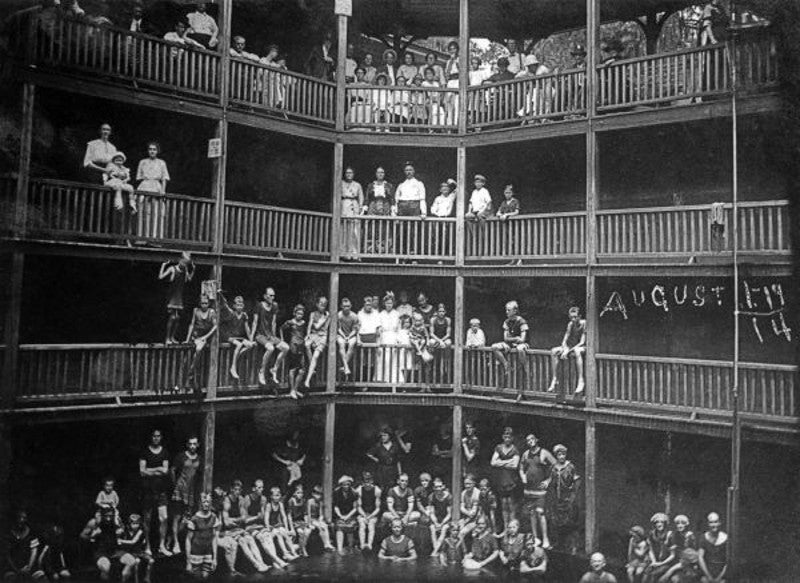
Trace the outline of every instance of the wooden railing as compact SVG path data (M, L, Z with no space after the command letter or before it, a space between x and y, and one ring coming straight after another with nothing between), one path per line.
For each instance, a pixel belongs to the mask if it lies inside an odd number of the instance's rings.
M726 202L720 211L724 218L724 230L711 225L711 205L603 210L597 212L598 244L598 255L612 256L617 255L699 255L733 251L731 233L733 221L732 206ZM739 251L748 253L787 254L791 253L788 201L740 202L738 215L739 237Z
M260 110L269 114L308 121L324 125L333 125L335 121L335 84L330 82L265 65L257 62L231 58L230 99L233 104Z
M193 346L185 345L166 346L159 345L81 344L77 345L21 345L19 351L17 377L17 398L22 401L97 399L132 396L141 398L170 396L191 392L184 375L194 350ZM206 350L198 363L196 378L200 392L205 387L208 354Z
M287 254L296 257L327 258L330 254L331 214L283 208L247 203L227 201L225 205L225 214L224 245L226 250L235 251L250 251Z
M274 352L269 361L265 374L265 379L268 383L262 385L259 381L259 374L264 354L264 348L258 345L252 348L240 356L236 369L239 379L235 379L230 372L233 359L234 348L226 343L221 343L220 348L218 370L218 390L222 392L253 391L271 392L284 394L288 388L288 370L285 359L278 368L276 375L279 382L277 387L271 379L270 368L274 365L278 352ZM312 391L322 391L325 387L327 375L326 355L327 351L323 351L318 363L315 374L310 382ZM303 377L299 390L304 393L309 389L304 388L305 377ZM306 359L306 371L309 363Z
M651 105L700 98L729 91L731 86L730 55L730 44L722 43L698 48L617 61L597 67L599 92L598 110L604 110L641 105ZM774 39L767 37L737 44L739 81L742 89L754 89L777 84L777 59Z
M410 86L399 87L358 85L346 88L346 100L345 123L347 129L358 129L363 128L382 131L401 131L438 133L456 131L458 122L458 93L457 89L426 88Z
M385 259L432 260L453 262L455 258L455 218L429 218L389 216L360 216L342 219L341 240L341 255L346 258L353 255L353 251L357 250L357 257L369 260Z
M30 57L35 66L56 68L61 72L71 72L92 77L107 76L106 80L130 82L139 87L179 93L183 95L205 99L210 99L219 95L219 53L198 48L188 48L153 37L108 26L101 26L69 19L57 19L46 25L41 25L35 18L31 20L33 45Z
M733 364L729 361L720 361L597 354L598 380L598 401L613 405L618 403L682 410L709 410L728 413L732 408L731 393L733 382ZM742 363L740 367L740 382L741 408L743 412L768 416L793 417L797 415L795 399L797 368L789 365Z
M469 261L495 261L499 260L512 261L542 258L574 258L585 254L585 212L521 215L504 220L492 219L482 222L468 222L466 230L466 242L465 259Z
M521 389L524 395L537 394L541 397L547 395L556 395L547 391L552 379L551 351L541 349L529 349L524 354L516 353L504 353L510 365L508 375L497 359L490 347L483 348L468 348L464 350L464 391L495 394L498 390L508 392L510 397ZM570 358L559 367L559 390L564 393L572 393L577 385L578 377L574 359Z
M468 89L468 103L469 127L475 129L498 127L511 124L570 118L584 115L586 111L585 78L585 70L572 70L563 72L472 87Z
M367 391L382 391L401 392L410 389L426 392L435 391L440 392L445 391L450 392L453 388L453 348L432 350L433 360L426 364L409 346L364 344L356 347L350 367L351 375L345 378L343 374L339 373L337 383L342 388L352 387Z
M33 236L40 235L73 238L97 238L119 242L129 239L148 241L157 244L168 242L199 244L205 247L210 246L212 242L214 204L211 200L172 194L159 194L137 191L131 197L126 193L122 193L124 209L115 211L115 192L104 186L45 179L32 179L29 186L27 217L28 233ZM128 200L135 200L136 212L131 211Z

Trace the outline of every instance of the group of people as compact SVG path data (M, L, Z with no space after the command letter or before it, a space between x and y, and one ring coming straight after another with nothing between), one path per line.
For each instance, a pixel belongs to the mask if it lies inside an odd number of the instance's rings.
M721 528L720 515L713 511L706 516L707 529L699 538L691 531L689 518L682 514L676 515L673 520L674 528L670 529L670 519L665 513L659 512L651 516L649 532L637 524L629 530L628 559L626 565L627 576L630 583L723 583L727 578L728 544L728 536Z
M375 178L365 188L355 180L355 170L351 167L345 168L341 189L341 215L343 219L340 247L340 255L344 260L360 261L362 254L390 254L397 251L392 230L388 228L369 229L366 237L362 240L362 229L359 220L353 217L365 216L420 217L450 218L454 215L458 184L452 177L440 183L438 193L429 208L425 184L416 177L416 170L413 162L407 161L403 168L405 179L396 186L386 178L386 171L381 165L375 169ZM506 183L503 190L503 200L496 209L491 195L486 187L487 179L483 174L475 174L474 184L464 218L471 223L480 222L493 218L503 221L521 214L521 205L513 184ZM417 246L422 245L423 241L404 233L405 248L401 250L413 257L417 252ZM442 239L441 249L446 249L448 242ZM519 264L520 260L512 260L511 265Z
M165 213L166 202L152 195L165 195L170 177L166 162L160 158L160 146L155 140L147 143L147 155L139 161L134 175L126 164L127 156L111 142L112 128L110 124L104 122L99 129L99 137L87 143L82 166L93 182L99 182L113 191L114 227L115 233L125 236L127 245L132 245L131 237L144 237L156 240L164 237Z

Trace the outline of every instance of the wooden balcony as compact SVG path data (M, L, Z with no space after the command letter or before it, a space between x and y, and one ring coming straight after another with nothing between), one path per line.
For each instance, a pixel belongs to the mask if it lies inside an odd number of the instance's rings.
M430 218L387 216L360 216L342 220L341 237L341 256L347 258L350 250L358 250L355 258L367 261L410 261L439 262L451 264L455 261L455 230L456 222L454 218Z
M17 406L33 407L190 400L203 399L208 385L209 351L202 354L196 366L195 385L187 378L193 346L135 345L110 344L45 345L20 345L15 394ZM603 408L649 412L655 415L698 415L728 418L732 409L733 364L729 361L600 354L596 358L598 372L597 403ZM521 390L525 402L548 404L573 396L573 403L582 403L582 396L573 395L578 376L573 358L562 362L557 392L547 392L553 374L550 350L536 349L510 355L508 374L498 363L490 347L463 350L463 393L513 401ZM433 362L425 363L409 349L401 346L358 345L348 378L337 372L337 391L381 393L453 393L453 348L433 351ZM784 424L798 418L796 391L797 366L744 362L740 366L740 411L757 422ZM220 346L217 383L220 397L284 395L288 392L288 372L283 365L278 372L279 384L264 386L257 382L263 351L259 346L242 355L237 367L238 381L230 373L233 348L225 344ZM326 357L323 353L309 389L301 388L302 392L324 392L326 385Z
M598 258L646 257L649 261L664 258L728 255L732 252L732 240L731 231L733 223L732 204L726 203L719 209L723 216L722 228L712 225L712 210L710 205L609 210L597 211L598 245ZM738 220L739 240L738 251L743 254L779 257L788 260L791 254L789 209L787 201L768 201L764 202L744 202L739 204Z
M336 384L343 389L353 389L374 392L452 392L453 388L453 348L430 351L434 359L427 364L409 348L402 346L385 346L364 344L356 347L351 368L352 374L346 378L340 370Z
M225 201L224 249L228 252L279 255L288 257L326 260L330 260L331 214L283 208L248 203Z
M48 73L71 75L185 99L218 103L221 86L219 52L177 46L162 39L107 26L98 26L67 19L54 19L42 23L36 16L12 36L11 47L26 64ZM536 77L468 87L466 104L459 104L458 90L450 88L392 87L347 85L344 104L345 129L430 134L450 134L458 132L458 111L465 106L468 112L468 132L586 117L588 97L584 69L573 69ZM722 43L703 47L616 61L596 68L598 114L613 113L648 107L686 104L728 96L732 86L730 44ZM334 127L337 105L335 84L231 56L229 84L231 106L244 111L329 128ZM741 39L736 48L738 88L746 93L778 88L778 59L774 39L765 35Z
M492 219L482 222L468 222L466 227L465 244L465 261L472 263L493 262L522 262L528 260L567 260L583 262L585 258L586 246L586 212L571 212L565 213L520 215L504 220Z
M382 131L422 133L453 133L457 131L459 106L457 89L376 86L351 86L346 88L346 108L345 127L350 130L363 129Z
M285 70L281 70L255 62L231 58L230 99L232 105L248 109L271 116L327 126L333 126L335 121L335 84Z
M733 367L731 361L720 361L597 354L598 378L598 402L614 406L622 404L679 411L729 413L732 407ZM750 363L742 363L740 367L740 408L743 413L778 418L792 418L798 415L795 395L796 389L797 367L789 365Z
M136 203L136 213L131 212L127 193L123 193L123 210L115 210L115 195L112 189L98 185L33 178L29 183L26 232L29 237L77 240L93 240L114 245L123 245L129 240L141 241L161 246L173 245L208 248L212 245L214 204L213 200L174 194L158 194L136 191L131 198Z
M475 131L558 120L579 118L586 115L585 74L583 70L572 70L563 72L528 78L522 78L495 84L488 84L469 88L467 101L470 130Z
M57 19L44 24L34 18L31 22L30 37L33 41L29 50L30 64L42 69L89 77L96 81L122 83L139 88L204 100L215 100L220 92L220 53L197 48L185 48L158 38L108 26L98 26L69 19Z

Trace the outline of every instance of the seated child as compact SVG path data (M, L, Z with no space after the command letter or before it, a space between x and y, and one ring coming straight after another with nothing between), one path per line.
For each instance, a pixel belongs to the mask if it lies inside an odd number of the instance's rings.
M106 167L103 176L104 185L109 187L115 190L114 205L115 210L121 211L124 206L122 195L123 190L128 194L128 204L133 214L137 212L136 200L133 195L134 191L134 187L130 184L131 177L130 170L124 166L126 159L125 153L120 152L116 152Z

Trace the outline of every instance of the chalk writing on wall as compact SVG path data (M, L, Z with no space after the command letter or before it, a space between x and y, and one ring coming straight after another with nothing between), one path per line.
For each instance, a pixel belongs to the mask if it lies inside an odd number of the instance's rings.
M703 284L692 285L682 284L666 286L657 284L644 289L634 288L630 290L631 295L629 303L625 301L628 295L616 290L612 291L601 312L600 317L610 314L619 314L623 320L628 320L630 316L629 311L634 308L652 308L664 311L687 309L701 309L714 306L719 307L733 302L733 295L725 286L719 285L708 286ZM754 285L742 279L739 300L738 316L747 318L757 339L763 344L765 330L771 330L777 336L788 342L792 342L792 331L787 324L785 313L787 306L783 289L781 283L758 284Z

